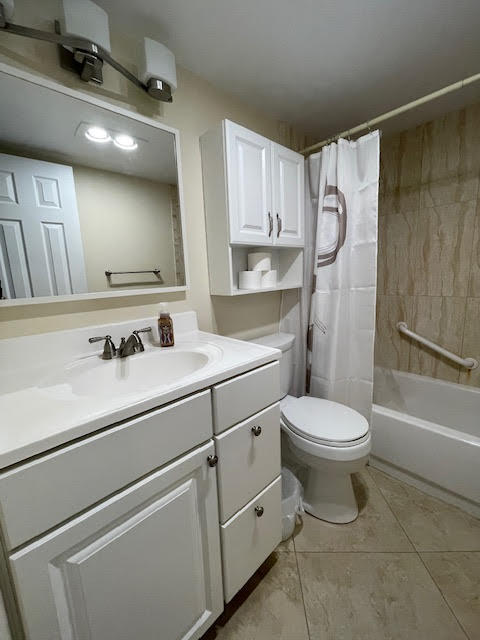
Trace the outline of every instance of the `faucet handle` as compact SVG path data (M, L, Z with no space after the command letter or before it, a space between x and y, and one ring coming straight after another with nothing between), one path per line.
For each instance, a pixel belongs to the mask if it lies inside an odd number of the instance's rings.
M137 340L137 348L136 348L138 352L143 352L144 350L144 346L139 334L144 333L151 332L152 328L150 327L151 326L140 329L134 330L133 333Z
M105 342L103 353L101 357L106 360L114 358L117 354L117 350L114 344L110 335L102 336L92 337L88 340L90 344L98 342L104 340Z

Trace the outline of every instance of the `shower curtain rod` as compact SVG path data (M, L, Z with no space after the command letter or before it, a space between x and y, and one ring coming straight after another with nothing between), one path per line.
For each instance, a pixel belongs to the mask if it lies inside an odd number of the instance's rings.
M420 98L394 109L354 127L341 132L322 141L302 149L300 152L305 155L309 155L327 144L332 142L342 137L353 135L396 116L406 112L454 91L461 89L470 84L480 80L480 73L478 73Z

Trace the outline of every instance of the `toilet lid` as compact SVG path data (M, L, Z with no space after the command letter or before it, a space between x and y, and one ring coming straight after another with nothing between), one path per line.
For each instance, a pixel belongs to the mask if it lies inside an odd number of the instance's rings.
M343 443L350 442L360 439L368 433L369 427L368 422L365 417L353 409L342 404L324 399L304 396L291 401L282 411L283 418L289 427L301 436L317 442Z

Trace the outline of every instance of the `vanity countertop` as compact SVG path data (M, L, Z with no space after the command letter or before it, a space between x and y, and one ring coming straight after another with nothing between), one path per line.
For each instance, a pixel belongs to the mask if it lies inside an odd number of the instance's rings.
M78 438L201 390L219 382L281 358L281 352L275 349L199 331L195 312L173 314L175 329L175 347L161 349L155 341L156 317L105 326L99 326L11 339L0 340L0 470ZM104 343L88 344L88 336L111 334L115 342L136 328L149 325L154 328L153 337L145 340L145 352L122 359L104 361L99 358ZM182 367L192 357L201 362L201 368L181 376ZM134 375L139 365L148 365L133 390L129 384L129 376ZM172 370L179 366L180 373L172 380ZM153 380L156 367L158 359L158 378Z

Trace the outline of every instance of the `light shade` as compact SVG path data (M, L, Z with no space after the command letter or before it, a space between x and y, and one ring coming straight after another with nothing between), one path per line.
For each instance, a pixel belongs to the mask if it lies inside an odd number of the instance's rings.
M111 53L108 15L103 9L90 0L62 0L61 30L63 34L82 37L97 44Z
M170 86L172 94L177 87L177 78L176 73L175 58L173 54L167 47L160 43L149 38L144 38L144 46L140 47L139 58L139 75L141 80L147 85L151 79L158 79L166 83Z

